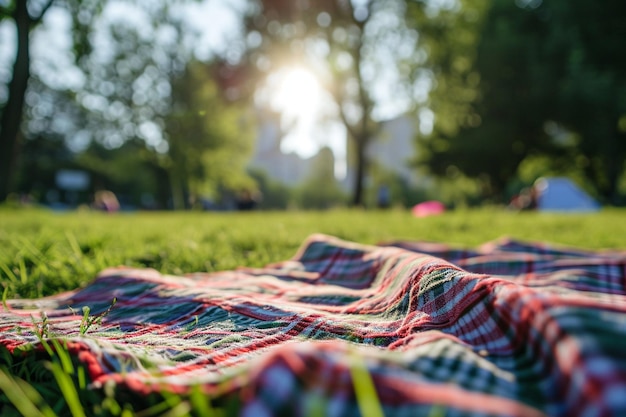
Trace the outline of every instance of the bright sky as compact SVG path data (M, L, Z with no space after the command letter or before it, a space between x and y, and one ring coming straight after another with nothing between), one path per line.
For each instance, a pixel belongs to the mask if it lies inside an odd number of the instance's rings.
M332 150L337 162L336 169L338 177L345 177L346 165L345 161L346 153L345 143L346 133L345 127L336 120L337 110L329 95L321 86L314 73L305 67L295 66L285 68L269 76L265 84L259 91L256 99L262 103L268 103L272 109L281 113L281 126L287 133L281 144L281 150L285 153L293 152L304 158L310 157L316 154L321 147L327 146Z

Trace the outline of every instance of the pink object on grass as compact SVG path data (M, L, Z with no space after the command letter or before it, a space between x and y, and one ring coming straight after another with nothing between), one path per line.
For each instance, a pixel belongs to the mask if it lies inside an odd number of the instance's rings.
M443 203L437 201L431 200L433 201L426 201L418 204L413 207L412 210L413 215L417 217L424 217L428 216L441 214L445 211L445 207Z

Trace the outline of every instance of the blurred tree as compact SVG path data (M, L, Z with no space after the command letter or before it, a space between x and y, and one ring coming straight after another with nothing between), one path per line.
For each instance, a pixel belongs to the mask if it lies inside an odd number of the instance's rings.
M66 147L62 137L46 135L46 137L40 136L34 136L23 142L19 152L28 156L17 159L17 165L14 171L15 174L13 191L23 195L28 195L38 202L45 201L47 192L56 188L55 177L56 172L62 169L76 169L77 167L74 161L74 156Z
M420 202L433 198L430 195L432 186L428 183L413 184L401 175L379 164L372 164L368 178L372 183L374 192L368 193L366 200L368 207L380 207L381 188L385 188L388 193L389 207L411 207Z
M286 185L271 179L267 173L263 170L255 169L250 169L248 172L250 176L254 179L258 187L258 190L261 197L260 206L261 209L288 209L292 202L292 190Z
M434 124L435 136L441 133L447 136L456 136L460 127L476 120L472 112L472 105L477 98L480 75L474 67L477 46L481 40L481 30L485 21L485 16L492 0L476 0L434 1L423 0L409 3L408 20L419 30L421 50L415 52L422 55L422 65L413 68L412 77L422 81L427 86L419 85L421 94L427 94L428 104L418 111L421 136L427 136L433 129L432 117L436 120Z
M602 2L602 8L581 0L569 1L561 0L548 2L532 10L546 21L548 36L545 42L545 56L552 58L549 62L556 67L555 78L549 81L558 86L558 101L553 120L574 134L573 144L580 153L578 162L588 180L593 184L606 202L617 204L619 199L618 182L626 167L626 62L622 53L626 48L626 3L619 0L607 0Z
M554 87L545 83L538 84L532 75L543 58L536 49L545 34L540 21L536 15L525 13L509 0L492 0L482 29L469 36L473 37L473 43L461 45L457 42L450 42L442 48L447 56L442 61L442 75L437 79L438 85L433 94L433 109L436 119L433 135L421 141L427 152L422 153L422 160L437 176L453 178L457 170L468 177L478 179L481 185L483 197L500 199L508 181L515 175L518 166L530 152L535 151L547 142L543 126L545 112L554 106ZM450 80L466 80L466 85L475 87L464 94L451 94L447 87ZM465 61L463 72L458 71L456 60L463 59L464 55L471 55ZM454 48L454 44L467 48L463 53ZM462 105L450 109L451 96L453 103Z
M69 148L65 139L67 132L72 129L74 124L79 124L81 113L73 101L72 95L67 91L60 91L49 88L41 81L39 75L35 73L30 76L26 96L20 135L22 139L19 147L15 152L15 159L12 177L11 192L26 194L34 194L42 200L48 189L55 188L55 172L64 168L76 168L74 158L75 154ZM65 117L58 117L61 113Z
M114 190L121 203L125 205L147 209L166 208L169 202L170 191L167 182L167 171L156 161L151 152L147 150L142 140L138 139L127 140L121 147L110 149L96 142L92 142L88 148L73 156L73 166L90 173L92 195L99 190Z
M187 30L184 18L167 2L129 2L133 15L101 22L98 33L94 33L86 39L83 49L88 52L79 63L87 76L84 88L77 94L77 100L90 112L89 122L85 129L88 139L97 141L113 150L129 140L140 139L144 141L155 175L162 168L167 174L171 193L170 200L174 209L188 208L190 197L204 197L219 198L220 193L241 188L254 188L254 181L245 173L244 164L252 141L251 122L246 112L238 105L227 102L225 95L214 80L216 72L213 64L200 62L194 58L194 33ZM99 39L107 42L107 51L102 51L91 44ZM143 24L137 25L138 18Z
M194 50L199 34L188 28L181 7L195 1L178 2L175 9L166 1L145 2L141 1L109 2L102 0L56 0L69 17L71 33L69 54L77 66L72 68L49 65L32 79L27 95L26 120L24 134L26 138L62 138L88 170L103 184L112 184L126 191L134 188L118 177L133 172L138 184L144 184L149 192L154 192L162 208L175 202L177 208L186 204L183 194L207 192L225 188L253 187L252 181L246 175L241 161L246 157L251 138L245 112L227 103L213 80L216 71L208 64L193 62ZM46 83L56 71L65 71L57 79L73 78L80 81L71 86ZM144 180L146 174L152 175L158 184L156 191L152 187L153 181ZM117 175L105 166L123 168ZM133 160L138 164L138 169L128 169ZM138 153L126 159L123 152ZM168 190L167 196L162 192L165 184Z
M78 69L73 65L74 58L81 56L80 41L88 38L92 21L101 10L106 0L27 0L21 1L6 1L0 5L0 20L11 20L16 29L15 59L11 69L8 64L6 69L10 76L7 85L6 100L1 104L0 145L0 202L12 190L23 192L41 179L23 175L26 167L39 157L38 147L22 142L32 140L46 148L42 141L48 138L71 154L67 149L68 139L73 137L84 120L84 114L74 101L75 90L70 79L76 81ZM31 56L31 50L35 40L51 35L46 17L62 9L74 18L69 38L73 36L76 42L71 45L75 51L59 51L52 48L55 53L42 57L41 41L36 56ZM54 40L59 41L59 33L55 33ZM59 161L61 165L67 162ZM29 172L35 174L37 170Z
M246 39L249 85L251 91L270 74L282 68L297 65L307 67L317 75L334 103L334 117L340 120L346 128L348 136L348 164L355 167L355 181L352 191L352 205L362 205L364 197L364 180L368 167L366 149L379 129L379 121L387 115L407 111L415 101L414 86L420 81L413 78L412 70L423 62L423 54L416 53L418 32L408 25L406 20L407 2L383 0L355 1L329 0L317 1L259 0L253 2L246 20Z
M0 22L4 19L11 19L15 26L17 37L16 54L12 72L12 77L8 86L8 97L2 108L2 113L0 119L0 203L6 199L10 190L11 180L15 166L16 153L19 147L20 127L22 120L26 91L30 75L30 43L29 38L31 31L41 20L52 4L54 0L40 1L13 0L5 4L0 4Z
M84 23L96 12L88 13L83 18L74 18L74 45L77 62L84 78L82 85L75 93L75 100L85 113L82 130L76 133L84 143L95 141L111 149L119 147L128 140L139 139L143 140L147 149L162 154L168 146L164 136L165 118L171 110L171 80L183 73L186 64L192 57L192 53L182 42L184 22L179 18L172 17L166 2L157 1L146 4L142 2L129 1L122 4L110 3L104 6L100 16L88 24Z
M297 200L300 207L308 209L327 209L335 207L342 206L346 203L346 196L339 186L335 178L334 171L334 157L330 148L324 147L320 151L315 160L310 175L297 189Z
M437 87L432 94L433 110L436 116L434 133L420 142L423 148L420 163L441 177L448 177L457 170L469 177L479 180L484 198L502 200L508 183L517 175L521 164L529 158L536 160L541 156L553 166L545 172L571 172L572 166L578 166L605 199L616 201L619 176L623 173L626 156L626 122L620 123L626 113L626 62L615 52L626 48L626 3L615 1L604 2L602 7L595 7L583 1L491 0L482 28L477 34L478 45L468 50L477 52L476 59L469 62L467 85L478 87L477 93L467 97L465 110L458 112L446 112L437 103L449 103L449 91L441 87L441 81L447 82L454 73L454 59L442 59L442 76L437 78ZM457 55L450 42L445 50Z
M213 70L205 64L191 60L183 73L175 77L172 83L172 98L171 109L165 120L165 132L168 145L166 164L169 173L175 209L185 207L185 195L218 197L218 190L251 189L255 187L254 181L246 174L245 165L250 154L253 134L249 117L237 104L224 102L216 83L212 78Z

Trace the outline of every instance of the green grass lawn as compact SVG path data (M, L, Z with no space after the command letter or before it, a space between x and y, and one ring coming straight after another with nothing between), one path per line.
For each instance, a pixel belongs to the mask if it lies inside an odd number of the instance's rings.
M66 212L58 213L35 210L6 210L0 210L0 280L6 297L38 297L76 288L93 279L100 270L110 266L124 265L155 268L163 273L180 274L188 272L226 270L242 266L259 266L291 258L305 238L314 233L332 234L341 238L370 244L399 239L436 241L461 246L473 246L504 236L528 240L538 240L593 249L604 248L626 248L626 210L615 209L589 214L516 213L498 209L455 211L429 218L415 218L407 211L358 211L215 213L211 212L127 213Z
M346 239L370 244L395 240L423 240L441 242L459 246L474 246L504 236L527 240L543 241L592 249L626 249L626 210L613 209L591 214L514 213L498 209L455 211L431 218L414 218L406 211L253 212L249 213L118 213L113 215L91 212L56 213L31 209L20 211L0 208L0 279L4 299L39 297L77 288L92 280L99 271L109 266L124 265L155 268L163 273L180 274L189 272L226 270L242 266L259 266L291 258L306 237L314 233L330 234ZM148 398L140 398L109 389L95 392L85 387L85 371L80 364L71 361L60 344L53 355L12 356L0 349L0 415L107 415L117 416L188 415L236 415L237 404L219 403L215 411L200 394L186 397L165 393Z

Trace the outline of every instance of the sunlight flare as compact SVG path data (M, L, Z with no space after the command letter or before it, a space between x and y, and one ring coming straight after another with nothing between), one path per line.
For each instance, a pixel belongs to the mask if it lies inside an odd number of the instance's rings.
M275 86L271 103L272 107L283 114L292 122L296 120L307 120L315 117L319 110L321 100L320 85L315 75L310 71L303 67L294 67L281 70L273 74L273 79L269 81Z
M305 66L299 65L294 65L279 69L269 75L259 92L257 98L260 104L268 106L275 112L279 114L282 133L280 140L280 150L284 153L294 153L303 158L309 158L317 154L322 147L327 146L331 149L335 158L335 166L337 178L343 179L346 174L346 163L345 159L346 151L346 129L337 117L337 108L331 96L325 89L317 74Z

